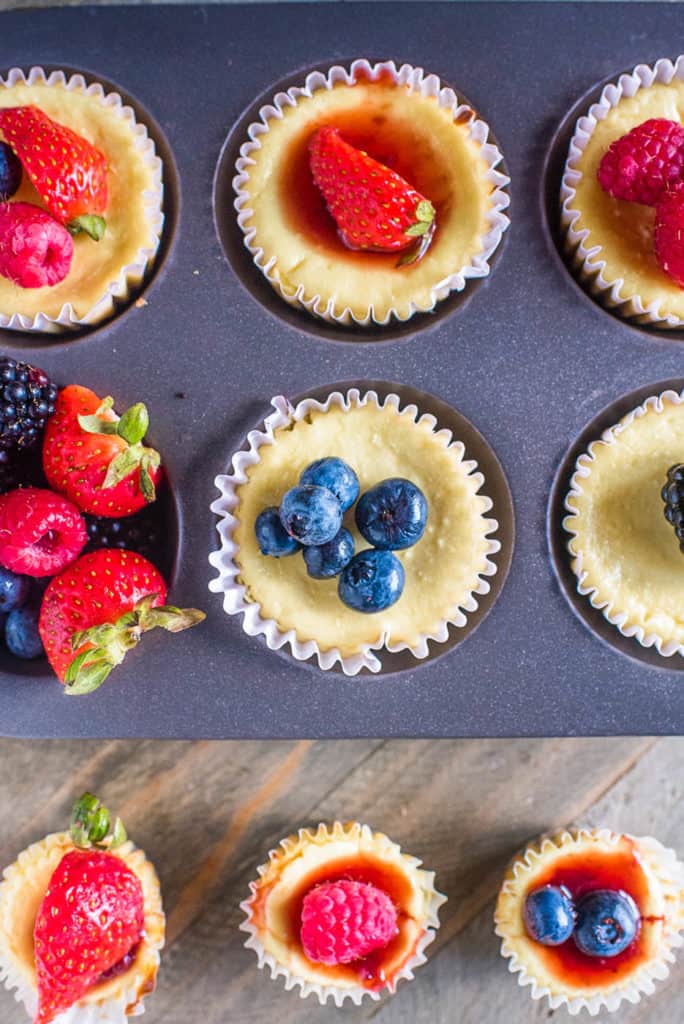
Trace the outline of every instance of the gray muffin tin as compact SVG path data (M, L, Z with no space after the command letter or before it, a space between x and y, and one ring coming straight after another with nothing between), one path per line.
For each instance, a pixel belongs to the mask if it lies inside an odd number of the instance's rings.
M576 286L558 254L553 232L558 182L572 120L596 94L596 83L671 52L682 22L676 4L406 3L401 5L344 3L69 9L4 13L0 18L0 66L77 68L127 94L155 137L165 163L167 225L160 262L140 305L84 335L51 339L1 332L1 351L37 362L60 383L78 382L115 397L118 408L145 398L152 420L151 438L164 456L173 490L179 540L172 600L206 609L207 622L178 637L150 635L95 696L67 699L45 665L0 664L0 734L23 737L289 737L667 734L684 732L683 667L627 642L576 595L558 520L570 463L562 460L647 394L684 377L684 351L678 339L632 327L596 305ZM223 613L219 596L208 593L208 553L216 547L213 479L268 411L272 394L299 395L328 385L381 379L434 395L481 432L505 469L514 498L516 539L510 574L498 601L474 633L423 663L404 659L385 675L347 678L272 652ZM300 82L310 66L346 61L357 56L404 60L432 71L467 96L499 140L511 178L511 224L488 279L407 326L367 336L324 327L278 300L245 255L232 215L231 159L243 133L229 134L246 111L250 121L256 96L270 97L282 81ZM493 513L502 523L501 583L514 538L504 482ZM169 513L169 542L173 545L177 526Z

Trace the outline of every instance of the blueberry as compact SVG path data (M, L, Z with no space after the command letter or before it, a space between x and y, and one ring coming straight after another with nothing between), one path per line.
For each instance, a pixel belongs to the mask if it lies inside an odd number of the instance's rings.
M565 887L557 887L549 885L531 892L526 899L524 907L524 921L528 935L537 942L546 946L555 946L566 942L573 933L575 921L575 910L571 895Z
M324 545L307 547L304 549L303 556L306 564L308 575L317 579L325 579L332 578L340 574L353 557L355 548L354 541L349 531L343 527L335 537Z
M34 659L44 654L44 650L38 629L39 607L33 604L14 609L8 616L5 627L5 642L11 653L22 659Z
M373 613L389 608L400 598L403 590L405 576L403 566L397 557L389 551L368 549L356 555L343 571L339 579L338 592L340 599L351 608L360 612Z
M288 533L302 544L308 546L325 544L336 536L342 525L342 508L336 496L328 489L320 486L300 485L289 490L283 497L280 509L280 515L282 523Z
M348 464L336 457L327 457L316 461L309 465L300 478L300 483L306 485L312 485L324 487L331 491L338 499L344 512L349 509L358 499L360 487L358 477Z
M21 182L22 176L22 166L17 156L7 143L0 141L0 200L4 201L8 199L16 193Z
M7 613L22 605L28 600L31 587L31 581L29 577L18 575L0 567L0 612Z
M300 549L300 544L287 533L281 522L279 509L274 506L264 509L257 518L255 524L255 533L262 554L273 557L282 557L294 554Z
M603 889L591 892L578 903L576 928L573 935L575 943L581 952L590 957L610 958L619 955L634 941L640 926L640 913L632 897L623 891Z
M381 482L362 496L357 505L355 515L358 528L366 540L376 548L384 550L395 550L410 547L422 537L426 525L428 509L427 502L421 490L410 481L402 478L391 478Z

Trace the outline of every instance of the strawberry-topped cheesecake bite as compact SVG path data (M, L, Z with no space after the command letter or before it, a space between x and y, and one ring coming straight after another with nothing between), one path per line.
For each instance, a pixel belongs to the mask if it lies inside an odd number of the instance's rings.
M639 837L595 829L576 829L545 837L528 845L507 870L495 912L496 933L502 938L502 955L511 959L510 970L519 973L520 985L531 985L533 998L548 997L552 1009L565 1004L572 1014L586 1008L592 1016L602 1009L616 1010L624 999L634 1003L653 990L653 982L666 976L674 959L673 949L681 945L684 926L684 867L675 854L650 837Z
M665 328L681 326L684 321L684 132L681 113L684 96L684 61L660 60L651 68L642 65L605 88L600 98L578 122L570 146L561 187L561 220L569 255L588 289L610 308L624 316Z
M407 320L416 312L430 311L453 290L462 290L469 278L486 276L490 259L507 225L505 176L495 170L502 156L487 139L489 128L447 88L421 70L388 62L374 65L359 59L348 69L336 67L309 75L303 87L275 96L272 106L260 108L261 121L249 127L250 140L243 145L234 182L238 220L255 263L284 299L326 319L345 324L387 324L391 319Z
M424 952L439 926L438 910L446 899L434 889L434 873L420 869L420 861L407 855L386 836L360 824L336 822L329 826L321 823L316 830L303 829L283 841L258 870L259 879L251 884L251 896L241 905L247 916L241 928L250 935L245 944L257 952L260 967L269 966L272 977L284 976L287 989L298 986L303 997L314 993L322 1004L330 998L339 1006L348 998L358 1005L365 995L377 1000L382 992L394 992L399 980L413 978L413 970L426 960Z
M11 328L54 331L96 322L113 313L116 302L127 299L132 287L139 284L158 247L162 221L161 165L144 128L136 124L132 110L123 106L117 94L106 96L100 86L87 86L79 75L68 79L59 71L47 77L36 67L27 76L14 68L0 86L0 325Z
M123 1024L128 1017L143 1012L143 998L154 990L164 937L165 923L158 880L152 864L127 838L123 825L91 794L85 793L74 805L69 833L54 833L24 850L15 863L6 868L0 886L0 975L37 1024Z
M4 635L6 647L17 657L28 659L46 655L68 694L81 694L97 689L147 631L159 627L174 633L203 621L203 612L166 605L167 584L160 569L170 565L169 552L163 550L164 516L157 502L159 488L165 486L160 454L143 442L150 422L146 406L138 402L120 416L114 412L112 397L102 399L85 387L70 385L59 391L39 368L0 357L0 505L0 614L6 614Z

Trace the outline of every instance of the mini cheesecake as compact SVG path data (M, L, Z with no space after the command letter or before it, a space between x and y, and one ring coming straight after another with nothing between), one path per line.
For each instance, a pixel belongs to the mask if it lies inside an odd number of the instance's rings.
M439 90L436 76L423 77L419 68L401 76L392 63L372 68L366 61L357 61L349 73L333 68L325 84L322 74L310 76L304 89L291 90L292 103L282 93L274 99L279 115L268 117L262 107L263 123L250 128L250 141L242 147L235 184L240 227L258 266L283 298L325 318L350 323L385 323L393 317L403 321L418 311L429 311L452 290L464 288L466 277L484 276L488 271L487 261L509 221L501 212L509 200L499 189L508 179L493 170L501 158L491 143L484 145L488 131L470 107L459 105L450 89ZM310 172L309 145L314 133L323 126L336 128L347 142L400 175L431 202L436 212L434 237L424 257L408 266L398 266L397 253L350 250L343 241Z
M120 962L108 969L79 1000L58 1016L60 1024L122 1024L127 1018L143 1013L143 999L154 990L165 934L165 922L158 879L154 868L143 852L127 840L108 853L122 861L139 880L143 899L144 926L139 939ZM23 1004L30 1015L35 1017L38 1001L34 932L41 906L55 872L64 858L78 849L71 833L54 833L31 845L20 854L15 862L5 869L0 887L0 976ZM65 961L69 951L57 950Z
M35 106L55 121L80 135L104 154L107 164L108 201L105 213L106 231L98 243L82 233L74 238L74 253L69 273L60 283L49 287L23 288L0 276L0 315L6 319L21 318L10 325L26 329L39 328L48 331L75 325L79 322L95 323L112 312L114 299L125 299L129 287L140 283L145 269L157 251L163 222L161 164L143 126L136 124L130 109L112 101L114 94L107 96L96 86L79 86L63 75L32 76L27 79L13 75L0 84L0 108ZM43 206L41 199L25 172L19 190L9 199ZM70 307L70 314L65 318L63 308Z
M232 504L233 565L241 595L239 610L254 608L260 620L274 622L281 634L293 637L299 645L315 644L317 651L343 659L368 656L368 652L385 646L390 650L410 649L419 657L426 656L428 639L447 639L446 622L461 626L466 623L466 612L477 609L476 595L489 592L486 578L497 570L489 556L500 548L489 536L499 525L487 515L493 503L480 492L484 479L448 430L437 430L434 417L419 414L414 405L401 409L396 396L382 403L374 393L333 394L325 405L305 402L294 411L283 398L273 399L277 409L289 409L287 416L276 416L280 424L273 432L272 443L263 443L244 471L235 474L235 500ZM279 506L284 493L297 484L304 470L315 460L332 456L344 460L360 479L361 496L384 479L400 477L410 480L424 495L428 507L426 531L414 546L394 552L403 565L405 580L402 596L390 608L365 615L340 602L337 579L311 579L301 554L275 559L262 555L255 532L255 520L266 507ZM354 537L357 552L369 547L356 526L354 509L349 509L342 520Z
M607 86L600 101L578 122L563 176L561 221L567 234L568 249L589 289L606 304L626 316L668 327L678 327L684 319L684 290L659 266L654 249L655 207L615 198L602 189L596 174L602 159L613 142L651 118L662 118L681 123L684 109L684 81L675 75L668 81L645 81L654 77L653 69L640 69L628 76L629 87Z
M257 952L260 967L269 966L272 977L284 976L287 988L300 987L302 997L314 993L323 1004L330 997L339 1006L348 998L358 1005L365 995L377 1000L383 991L394 992L399 979L413 977L413 970L426 959L424 952L439 926L438 910L446 899L434 889L434 874L420 868L420 861L403 853L388 837L361 824L336 822L331 825L320 824L316 830L303 829L282 841L278 849L271 852L268 862L258 868L259 878L250 884L251 896L241 905L247 917L241 928L250 935L245 944ZM307 895L318 886L339 880L356 881L371 885L389 897L396 910L396 932L388 943L368 956L350 962L331 964L314 961L307 956L301 938L303 904Z
M668 392L648 399L590 445L588 451L579 457L566 502L568 513L562 524L570 536L568 545L579 590L618 630L667 656L684 652L684 560L674 528L665 518L662 492L670 466L681 462L684 449L684 406L678 393Z
M672 852L650 837L638 837L601 830L573 829L530 843L508 868L497 901L495 916L496 933L502 938L501 954L510 960L510 971L518 972L520 985L531 985L533 998L548 997L552 1009L565 1003L572 1014L586 1007L593 1015L603 1008L615 1011L624 998L636 1003L642 993L652 992L654 980L665 977L674 958L672 950L683 942L680 933L684 925L684 867ZM547 887L562 888L578 909L577 921L581 919L582 899L599 891L617 893L636 910L636 926L633 940L617 955L587 955L572 936L556 945L545 944L533 936L526 921L525 907L529 896Z

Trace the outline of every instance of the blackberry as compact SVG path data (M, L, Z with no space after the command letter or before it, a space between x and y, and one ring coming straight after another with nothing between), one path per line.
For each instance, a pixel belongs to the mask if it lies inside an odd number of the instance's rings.
M6 357L0 357L0 450L8 451L29 448L40 439L48 417L53 414L58 390L43 371L28 364Z
M157 511L150 507L130 516L120 518L98 517L90 515L84 515L88 537L88 541L83 553L106 548L126 549L136 552L149 560L157 567L163 559L163 538Z
M11 452L0 447L0 494L4 494L18 487L47 487L43 470L40 446L36 446L30 449L23 449Z
M662 499L665 504L664 513L667 520L674 528L677 538L680 543L680 548L684 553L684 464L675 464L669 468L667 475L667 481L661 492Z

